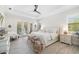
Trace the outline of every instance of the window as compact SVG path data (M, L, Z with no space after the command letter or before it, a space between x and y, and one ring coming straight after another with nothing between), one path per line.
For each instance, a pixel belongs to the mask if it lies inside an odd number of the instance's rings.
M68 30L71 31L79 31L79 23L74 23L76 22L72 23L69 23L68 26Z
M70 31L74 31L72 32L77 31L79 31L79 16L73 16L75 17L70 17L68 20L68 30Z

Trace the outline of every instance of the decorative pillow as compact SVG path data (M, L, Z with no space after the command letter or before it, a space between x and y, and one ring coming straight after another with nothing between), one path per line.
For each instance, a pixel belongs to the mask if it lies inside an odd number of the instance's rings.
M53 27L54 28L46 28L46 32L52 33L56 33L57 32L57 28Z
M0 27L0 36L2 36L7 33L6 29L4 27Z

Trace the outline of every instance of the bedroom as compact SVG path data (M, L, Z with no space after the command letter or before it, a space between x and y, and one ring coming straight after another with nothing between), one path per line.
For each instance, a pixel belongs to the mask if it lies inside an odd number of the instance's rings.
M79 20L78 22L79 16L79 6L77 5L0 5L0 9L1 17L2 17L0 23L1 28L0 29L0 38L2 39L0 44L0 53L15 54L33 54L37 53L46 54L62 54L69 53L67 54L73 53L71 54L78 53L79 53L78 51L79 49L78 44L79 46L78 41L79 43L78 36L78 24ZM7 34L3 33L6 32L7 32ZM76 23L75 25L73 24Z

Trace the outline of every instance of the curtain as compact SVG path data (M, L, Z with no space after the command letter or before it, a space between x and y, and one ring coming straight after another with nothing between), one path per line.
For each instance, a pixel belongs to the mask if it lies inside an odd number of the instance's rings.
M28 33L28 22L24 22L24 28L26 33Z
M22 30L22 23L21 22L17 22L17 33L20 34L21 34Z

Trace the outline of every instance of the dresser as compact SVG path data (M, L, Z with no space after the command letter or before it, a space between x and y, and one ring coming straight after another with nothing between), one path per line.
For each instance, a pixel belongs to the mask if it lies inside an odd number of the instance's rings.
M72 44L71 40L71 36L73 35L70 34L60 34L60 42L67 43L65 44L70 44L71 45Z

